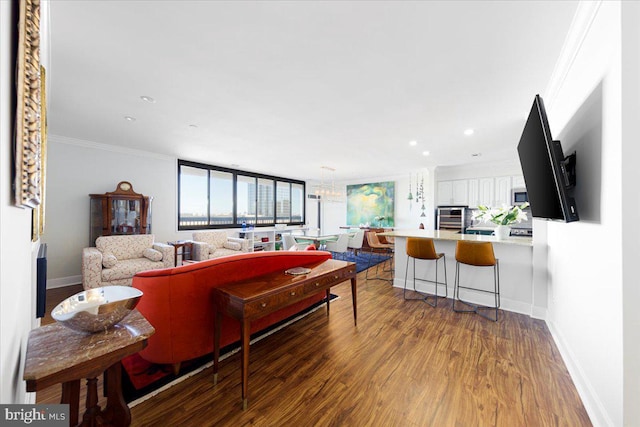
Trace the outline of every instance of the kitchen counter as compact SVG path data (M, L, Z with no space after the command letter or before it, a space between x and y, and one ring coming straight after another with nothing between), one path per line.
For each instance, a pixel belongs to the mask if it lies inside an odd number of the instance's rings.
M535 302L545 298L534 296L533 277L533 246L531 237L509 237L501 240L494 236L466 234L443 230L398 230L380 233L382 236L395 236L395 265L393 287L403 288L407 274L407 288L413 288L413 268L407 270L406 237L434 238L436 251L446 254L446 266L448 281L448 297L452 299L456 265L455 254L457 241L480 241L493 243L495 256L499 259L501 304L502 309L530 315L545 311L545 307L536 307ZM460 264L461 285L484 289L493 286L493 269L472 267ZM487 305L493 304L492 296L479 292L461 290L460 297L471 302ZM416 277L433 279L435 263L426 261L416 260ZM417 281L416 286L418 290L432 294L435 290L433 284ZM442 275L442 263L439 263L439 279Z
M497 244L528 246L532 246L532 237L527 237L513 236L502 239L493 236L473 234L463 234L456 232L445 230L419 230L412 229L408 230L396 230L382 233L378 233L383 236L399 237L406 238L406 237L431 238L435 240L450 241L457 241L461 240L468 241L485 241Z

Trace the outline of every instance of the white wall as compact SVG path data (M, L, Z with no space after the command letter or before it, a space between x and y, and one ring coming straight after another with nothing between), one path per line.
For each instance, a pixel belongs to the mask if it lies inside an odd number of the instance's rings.
M12 47L18 42L14 37L15 22L13 14L17 12L17 2L0 1L0 191L0 379L0 403L32 403L35 396L26 393L25 383L22 379L26 344L29 331L39 323L35 318L35 255L38 245L31 242L31 210L14 207L12 197L12 154L15 106L11 100L15 98L14 83L15 59L12 55Z
M391 181L395 182L394 219L394 229L417 229L420 223L424 223L426 228L433 228L434 218L434 188L433 171L426 168L416 171L408 171L401 175L372 177L366 179L335 182L336 187L345 192L347 185L353 185ZM347 203L346 201L339 203L322 203L323 224L322 233L335 233L340 231L340 226L347 226ZM416 189L416 177L418 173L424 177L425 205L425 217L421 217L420 205L415 201ZM411 189L414 199L410 204L408 199L410 175L411 173ZM369 224L374 226L377 224Z
M577 186L574 192L581 222L567 224L554 222L547 223L548 275L548 324L561 351L594 425L638 425L637 396L628 396L629 405L623 406L623 384L630 381L636 391L639 377L625 378L625 348L627 344L637 350L639 340L636 332L634 341L622 339L627 322L638 321L638 311L634 301L635 313L624 313L631 320L623 322L623 300L625 288L637 287L638 267L637 257L632 265L623 265L623 199L621 170L625 170L625 181L637 183L639 176L637 165L637 130L634 140L623 141L621 131L622 104L627 97L637 100L638 91L628 92L621 79L621 47L628 40L621 30L621 4L617 2L583 3L579 8L579 19L574 20L574 33L580 38L571 52L565 52L570 59L564 69L556 70L556 91L551 93L546 106L553 137L561 140L565 153L577 150ZM635 227L638 215L637 210L624 210L624 215ZM635 157L623 156L623 149L628 146ZM627 53L637 62L638 50ZM635 283L623 282L623 270L625 275ZM636 107L633 126L637 126L638 115ZM638 79L636 65L634 83ZM632 25L637 27L637 15ZM637 240L631 244L637 248Z
M640 251L640 231L638 213L640 209L640 197L626 197L637 193L639 180L638 159L640 159L640 130L637 123L640 113L640 2L624 2L622 6L622 85L623 89L622 106L622 145L621 160L622 201L621 210L624 214L622 220L622 231L623 255L622 259L623 275L622 305L623 317L623 419L625 425L632 425L640 421L640 406L637 401L640 394L640 312L636 303L640 300L640 286L638 286Z

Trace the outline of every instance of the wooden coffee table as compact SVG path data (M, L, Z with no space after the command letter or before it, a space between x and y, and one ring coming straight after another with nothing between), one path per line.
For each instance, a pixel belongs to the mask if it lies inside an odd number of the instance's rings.
M282 271L220 286L214 289L214 300L217 310L214 332L214 382L217 382L219 364L220 336L222 320L224 314L239 320L241 324L241 361L242 395L243 409L246 409L248 401L248 377L250 330L251 321L261 318L278 310L300 301L320 292L325 291L327 298L327 316L329 312L329 302L330 288L347 280L351 280L351 286L354 322L357 326L357 303L356 270L355 263L331 259L308 266L312 271L304 275L289 275Z

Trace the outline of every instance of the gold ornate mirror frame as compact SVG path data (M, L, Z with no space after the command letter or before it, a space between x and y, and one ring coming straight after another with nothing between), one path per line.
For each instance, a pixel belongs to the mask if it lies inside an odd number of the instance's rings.
M15 205L20 207L35 208L41 204L42 198L41 174L42 170L42 154L41 150L42 122L41 118L42 108L40 53L40 0L20 0L17 70L17 94L15 168ZM39 231L39 225L35 228Z

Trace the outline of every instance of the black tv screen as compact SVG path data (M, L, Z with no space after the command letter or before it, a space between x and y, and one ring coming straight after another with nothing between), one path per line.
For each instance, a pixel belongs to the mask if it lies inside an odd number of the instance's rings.
M551 134L543 101L540 96L536 95L518 146L518 152L528 195L532 216L538 218L570 222L579 220L577 209L575 202L568 194L568 189L576 182L572 170L568 170L568 166L575 167L575 155L572 155L570 163L565 157L559 141L553 141Z

